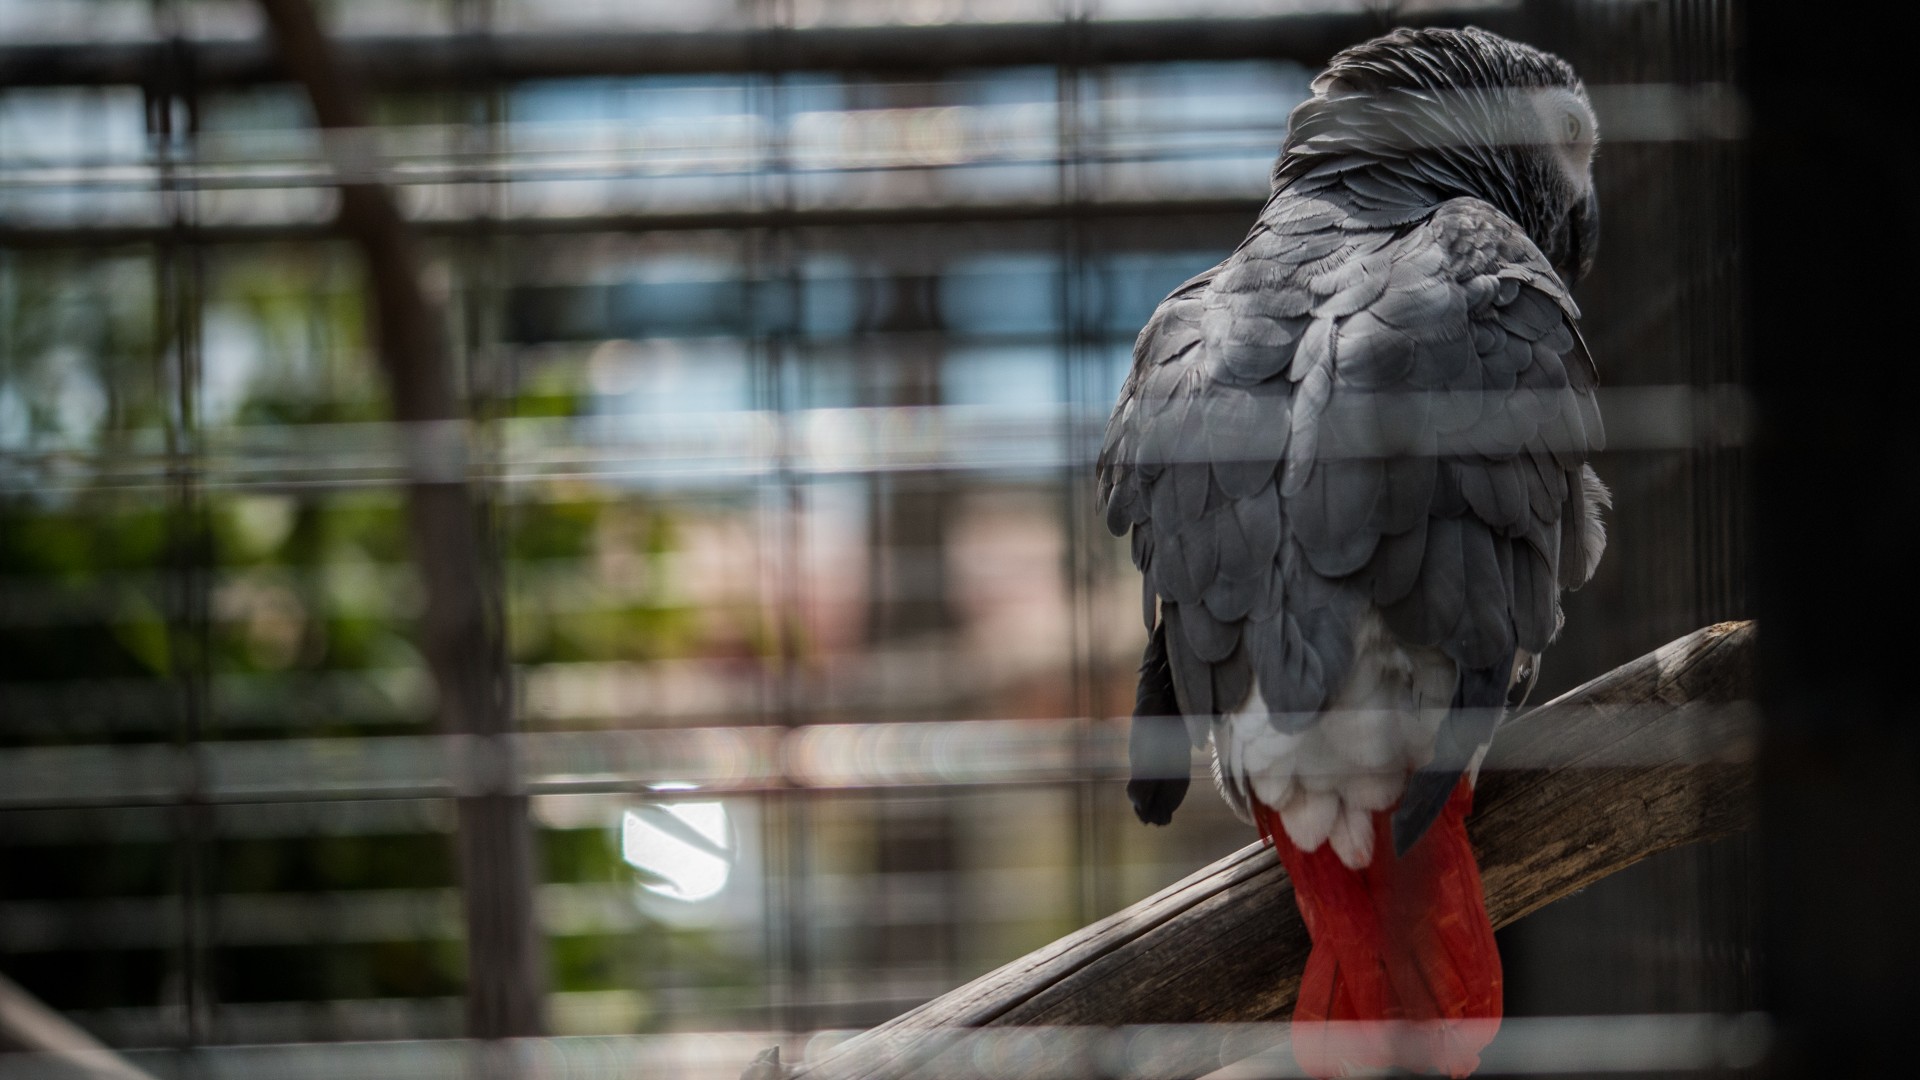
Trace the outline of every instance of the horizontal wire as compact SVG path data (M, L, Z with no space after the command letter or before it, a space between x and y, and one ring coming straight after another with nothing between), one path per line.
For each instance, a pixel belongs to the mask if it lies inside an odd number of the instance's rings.
M704 796L798 789L837 790L1051 784L1112 781L1128 777L1127 719L1054 718L730 726L522 733L507 736L407 735L200 742L195 744L41 746L0 750L0 809L166 805L189 801L236 803L324 800L442 798L489 793L635 792L668 799L662 784ZM1710 764L1745 765L1754 758L1758 712L1751 701L1668 706L1587 705L1613 727L1657 721L1670 733L1656 752L1556 745L1519 759L1497 756L1489 768L1637 768Z
M955 405L604 415L578 418L328 424L208 428L195 455L168 455L158 432L136 433L122 449L98 450L79 445L0 450L0 493L45 494L92 490L174 491L183 475L212 490L333 488L466 480L512 484L594 479L625 486L732 488L807 479L907 472L1049 474L1073 465L1091 474L1108 407L1038 403L1015 406ZM1596 393L1609 451L1658 451L1741 446L1750 438L1751 408L1746 388L1731 383L1704 387L1673 384L1600 388ZM1369 415L1383 407L1432 409L1462 416L1488 406L1507 408L1508 394L1381 393L1336 399L1335 405ZM1376 457L1362 438L1350 450L1326 446L1320 457ZM1437 448L1439 452L1476 453L1469 433Z
M884 926L917 926L954 920L955 897L967 896L964 921L971 925L1031 925L1035 920L1059 914L1058 906L1037 898L1061 893L1078 870L1064 861L1050 866L980 867L934 872L814 872L807 879L811 926L825 932ZM378 888L255 893L221 890L206 928L210 946L221 948L309 946L462 939L466 932L459 889L451 888ZM0 953L8 955L171 948L185 928L178 894L98 899L0 900ZM658 927L661 909L679 901L663 901L649 909L631 882L541 883L533 888L538 927L545 935L563 937L642 933ZM764 915L754 903L703 907L701 921L741 932L755 931ZM766 857L757 847L737 855L735 870ZM1158 879L1176 880L1188 866L1153 867ZM603 826L618 827L618 816Z
M798 112L781 125L756 113L704 117L700 122L657 120L634 124L505 122L506 139L526 139L531 145L472 151L470 128L421 126L332 130L304 135L321 152L245 155L232 139L198 154L190 149L164 166L166 183L174 190L202 192L256 188L330 188L342 183L455 184L757 175L773 171L796 175L1001 165L1056 168L1067 161L1096 166L1255 152L1271 158L1284 137L1285 110L1266 122L1112 121L1103 114L1150 114L1167 103L1150 99L1100 98L1081 107L1102 112L1062 137L1056 102ZM1738 138L1745 130L1738 90L1722 84L1618 84L1588 86L1609 143ZM161 165L123 161L56 163L17 157L0 161L0 190L148 190L160 184ZM1070 157L1055 150L1065 140L1078 148ZM606 138L583 137L604 129ZM766 148L778 139L777 156Z
M488 1041L459 1039L223 1046L123 1051L130 1062L163 1075L192 1075L209 1080L354 1076L363 1080L460 1080L499 1075L532 1075L564 1080L620 1080L635 1076L670 1076L680 1080L736 1080L758 1053L780 1047L784 1065L818 1061L858 1032L834 1030L811 1033L736 1030L650 1035L569 1036ZM907 1072L948 1080L1153 1080L1170 1076L1208 1076L1208 1080L1255 1080L1306 1076L1291 1059L1288 1023L1096 1027L1008 1027L921 1030L872 1050L887 1076ZM1507 1018L1475 1075L1561 1075L1591 1073L1690 1073L1751 1068L1765 1061L1774 1041L1773 1024L1765 1014L1680 1013L1676 1014ZM16 1058L0 1068L0 1079L34 1075Z

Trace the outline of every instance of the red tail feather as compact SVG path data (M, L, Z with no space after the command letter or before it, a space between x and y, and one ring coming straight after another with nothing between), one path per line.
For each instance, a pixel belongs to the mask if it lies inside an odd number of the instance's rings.
M1471 784L1464 778L1427 834L1402 858L1393 857L1389 810L1374 813L1374 854L1369 867L1356 871L1344 866L1329 843L1311 852L1300 851L1287 837L1277 812L1255 803L1256 820L1263 835L1278 848L1313 943L1294 1012L1294 1052L1302 1068L1315 1077L1341 1077L1357 1071L1396 1067L1466 1077L1479 1065L1479 1055L1497 1031L1502 1010L1502 974L1477 867L1463 824L1471 805Z

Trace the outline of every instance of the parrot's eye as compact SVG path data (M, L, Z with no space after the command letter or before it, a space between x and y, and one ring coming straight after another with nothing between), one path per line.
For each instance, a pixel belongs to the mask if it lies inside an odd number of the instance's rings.
M1577 142L1580 138L1583 128L1580 118L1575 114L1567 113L1563 122L1563 133L1565 141L1569 143Z

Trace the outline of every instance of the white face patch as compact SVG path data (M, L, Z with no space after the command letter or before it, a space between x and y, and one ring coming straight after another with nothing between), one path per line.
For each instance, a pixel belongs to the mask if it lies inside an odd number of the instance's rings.
M1564 87L1529 92L1528 102L1539 124L1540 137L1551 149L1576 193L1584 197L1592 191L1591 166L1597 142L1597 123L1591 108L1582 95Z

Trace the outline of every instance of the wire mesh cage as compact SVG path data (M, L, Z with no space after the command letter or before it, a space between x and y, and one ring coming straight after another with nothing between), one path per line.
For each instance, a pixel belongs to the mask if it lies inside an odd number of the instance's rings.
M1141 327L1168 291L1235 248L1260 208L1291 111L1331 53L1400 24L1485 27L1564 55L1584 77L1604 140L1595 167L1606 242L1578 296L1610 435L1597 464L1617 503L1607 561L1568 609L1533 700L1547 700L1705 625L1749 616L1744 166L1750 123L1730 2L1159 3L1155 0L735 0L729 3L336 2L313 7L276 1L0 3L0 958L14 1017L57 1013L68 1055L0 1057L0 1071L136 1069L155 1076L738 1076L768 1046L803 1060L1182 880L1256 839L1223 803L1196 793L1169 828L1140 827L1122 791L1140 648L1139 577L1097 507L1091 469ZM1741 834L1652 857L1502 931L1510 1028L1487 1068L1512 1074L1751 1072L1765 1054L1753 841ZM1195 1052L1236 1076L1289 1074L1282 1013L1261 1024L991 1029L942 1047L932 1075L1192 1076Z

